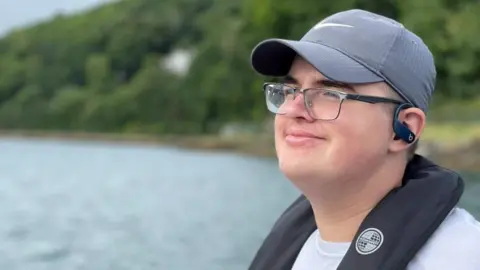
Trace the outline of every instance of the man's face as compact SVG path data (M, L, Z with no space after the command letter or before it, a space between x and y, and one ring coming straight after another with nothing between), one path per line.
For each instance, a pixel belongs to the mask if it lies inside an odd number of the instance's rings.
M317 181L328 181L340 178L358 176L371 173L374 168L383 162L388 152L389 145L393 140L392 121L392 115L388 109L389 104L372 104L351 100L344 100L338 118L330 121L316 120L310 117L304 105L303 95L301 94L296 97L295 101L289 104L288 113L284 115L276 115L275 122L275 142L280 168L287 177L296 181L309 181L313 179ZM322 87L322 81L328 79L302 58L297 58L292 65L289 76L293 79L288 83L300 88L309 88ZM385 84L381 83L364 85L356 85L351 88L331 88L349 93L387 97L388 92Z

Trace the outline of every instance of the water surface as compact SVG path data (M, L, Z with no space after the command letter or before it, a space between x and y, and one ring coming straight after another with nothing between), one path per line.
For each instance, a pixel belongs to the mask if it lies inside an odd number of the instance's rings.
M276 161L231 154L181 150L172 148L86 142L69 142L2 139L0 143L1 154L0 161L0 255L0 269L19 270L53 270L162 269L175 270L194 269L205 270L246 269L256 249L276 218L298 193L278 171ZM480 186L469 182L467 192L462 203L479 217L480 202L476 195L480 193ZM466 175L469 180L479 176Z

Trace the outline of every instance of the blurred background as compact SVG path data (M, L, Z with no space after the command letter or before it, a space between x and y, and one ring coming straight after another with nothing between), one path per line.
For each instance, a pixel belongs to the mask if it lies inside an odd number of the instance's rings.
M395 18L422 37L434 53L438 70L438 83L426 131L421 140L419 152L460 172L467 182L466 192L460 204L480 219L480 124L480 36L480 2L471 0L405 0L397 1L343 0L329 1L307 0L125 0L121 1L69 0L0 0L0 221L0 269L17 270L116 269L209 269L246 269L257 248L277 217L298 193L278 171L271 136L271 118L265 107L261 87L264 78L257 76L249 66L250 51L256 43L267 37L299 38L312 26L331 13L351 8L363 8Z

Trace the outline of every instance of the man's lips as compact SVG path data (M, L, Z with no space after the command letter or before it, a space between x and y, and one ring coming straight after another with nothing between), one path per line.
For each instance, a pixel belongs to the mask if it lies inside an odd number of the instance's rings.
M319 136L317 136L310 132L302 130L294 130L286 132L285 140L288 144L296 146L299 146L315 142L313 141L324 140L324 138Z
M321 138L317 136L312 133L308 132L309 131L297 130L287 131L286 134L288 136L300 137L315 138L319 138L319 139Z

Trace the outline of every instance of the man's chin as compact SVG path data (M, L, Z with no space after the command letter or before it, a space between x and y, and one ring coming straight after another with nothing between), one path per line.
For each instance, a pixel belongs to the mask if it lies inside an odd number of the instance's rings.
M327 152L327 146L324 140L310 140L312 141L307 141L303 143L295 144L288 143L283 141L279 144L277 144L276 148L278 158L282 157L286 159L298 159L299 161L305 159L311 159L316 156L321 158Z
M292 159L286 158L288 159L279 159L279 168L282 173L289 179L293 181L304 181L307 179L313 179L318 178L321 173L321 168L319 168L318 164L312 160L306 160L298 158Z

